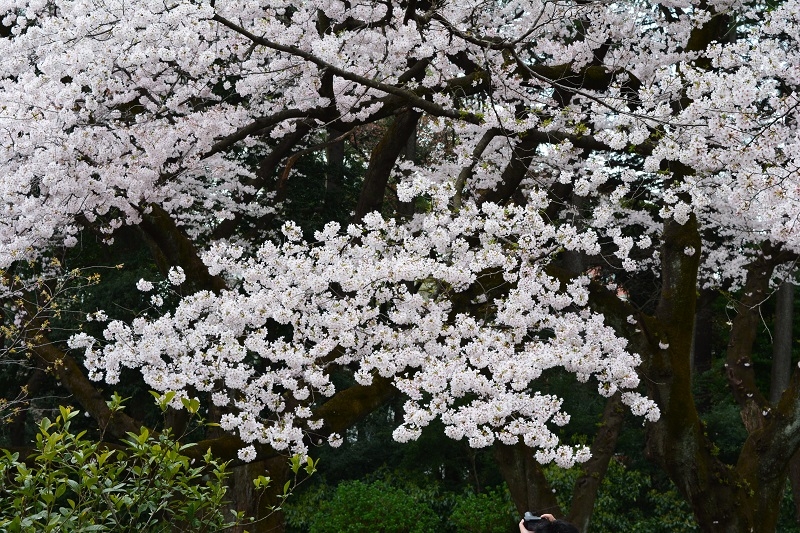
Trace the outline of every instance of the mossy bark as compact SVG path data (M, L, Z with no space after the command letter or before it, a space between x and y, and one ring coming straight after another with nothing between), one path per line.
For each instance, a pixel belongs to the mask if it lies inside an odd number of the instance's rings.
M785 394L777 408L773 410L762 405L763 398L755 387L750 359L757 321L757 302L766 289L771 270L769 265L759 260L750 269L742 301L737 303L728 352L728 377L749 433L736 465L726 465L719 460L701 422L692 393L690 355L697 289L697 272L700 243L696 220L692 219L683 225L668 221L663 235L662 258L662 289L655 315L642 320L649 346L642 370L650 395L661 408L661 420L649 425L647 448L649 453L664 469L691 506L703 532L743 532L774 533L789 460L799 444L800 404L796 395ZM795 391L800 390L800 381L794 380Z
M713 446L708 440L696 409L691 388L691 363L690 359L696 300L697 273L699 264L700 240L696 219L692 217L685 225L670 221L665 224L662 248L662 286L655 315L642 320L649 347L643 367L649 394L661 408L661 418L648 427L647 451L664 468L679 490L688 500L703 531L714 532L750 531L753 526L752 513L742 510L752 507L754 503L746 488L739 483L734 472L715 457Z

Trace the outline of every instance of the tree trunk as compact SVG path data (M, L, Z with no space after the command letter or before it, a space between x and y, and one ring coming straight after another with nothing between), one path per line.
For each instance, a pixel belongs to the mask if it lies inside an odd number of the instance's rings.
M770 400L771 404L777 404L781 396L788 386L791 373L792 339L793 335L792 328L794 305L794 285L788 281L782 283L776 295L776 304L775 321L773 337L773 354L771 370L770 393Z
M229 529L228 533L242 533L246 531L253 533L281 533L285 530L284 515L281 509L272 510L280 506L284 483L290 480L291 472L288 466L288 459L283 456L277 456L268 459L237 466L231 469L231 475L228 479L228 490L227 495L230 499L229 510L244 511L246 517L256 517L256 522ZM261 494L255 491L253 482L260 474L270 478L271 482L265 493ZM226 508L226 514L231 512Z
M784 281L776 293L776 306L773 339L773 354L771 370L770 393L770 402L776 405L789 384L792 368L793 315L794 311L794 285L788 281ZM800 524L800 453L796 452L791 459L789 467L789 476L792 492L796 522Z
M800 452L795 452L790 462L789 469L789 478L791 486L794 509L795 520L798 525L800 525Z
M711 369L713 356L712 352L713 344L713 304L718 295L718 291L705 289L701 290L697 302L697 308L695 316L692 350L692 365L693 373L699 373L707 371Z
M691 388L691 333L695 314L698 254L686 255L685 248L699 250L700 242L696 220L693 216L685 225L669 222L665 226L662 250L662 289L655 316L642 319L643 330L650 346L643 371L650 395L661 408L661 418L648 427L648 451L661 465L690 504L702 531L711 533L738 532L773 533L775 528L789 460L800 444L800 376L794 376L779 405L773 409L756 387L751 356L759 322L759 304L765 298L774 267L780 260L778 251L765 248L765 253L750 265L741 300L735 303L736 315L732 323L727 353L726 371L731 390L740 407L748 436L735 467L720 462L699 418Z
M513 155L509 163L505 168L501 176L501 180L494 189L486 191L481 201L491 202L502 204L508 201L517 189L527 173L532 160L540 143L538 139L531 136L525 136L514 144Z
M620 394L617 393L609 399L604 410L601 426L592 445L592 458L583 465L583 473L574 484L572 501L567 520L576 525L580 531L587 531L588 525L600 485L604 477L615 448L616 442L624 417ZM543 473L542 467L534 458L533 450L521 444L510 446L495 443L494 452L502 474L508 486L515 505L520 515L527 511L560 515L561 511L557 500Z
M688 247L700 250L700 239L696 220L693 216L686 224L681 225L672 221L665 223L662 248L662 286L655 316L642 320L649 348L643 368L649 395L659 406L662 415L657 422L648 425L647 449L649 454L658 461L690 504L702 530L707 533L752 531L755 502L729 468L718 460L707 438L696 409L691 388L691 363L690 359L696 302L696 285L700 253L688 255L683 252Z
M12 446L20 447L25 446L28 439L25 433L25 429L31 400L35 399L40 390L43 388L47 380L47 374L40 368L36 367L32 371L25 385L18 396L21 402L17 408L19 411L14 414L12 419L9 423L9 427L10 441Z
M618 436L624 420L624 412L620 393L616 392L607 402L603 414L601 425L591 447L592 457L582 467L582 475L575 481L572 500L567 519L582 531L588 531L588 527L600 485L606 474L608 466L615 449Z
M544 476L541 465L535 460L533 450L521 443L512 446L496 443L493 448L496 460L509 489L516 508L521 517L527 510L536 514L548 513L559 516L561 512L558 502Z
M397 116L373 151L365 175L364 181L355 214L355 220L359 221L367 214L381 209L387 184L397 159L406 147L409 138L416 130L417 122L421 115L419 111L409 110Z

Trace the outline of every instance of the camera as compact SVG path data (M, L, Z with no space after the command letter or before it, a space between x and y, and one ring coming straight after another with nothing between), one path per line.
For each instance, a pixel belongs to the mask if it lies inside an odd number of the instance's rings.
M542 518L538 516L534 515L530 512L525 512L523 519L523 524L526 529L530 531L534 531L535 527Z

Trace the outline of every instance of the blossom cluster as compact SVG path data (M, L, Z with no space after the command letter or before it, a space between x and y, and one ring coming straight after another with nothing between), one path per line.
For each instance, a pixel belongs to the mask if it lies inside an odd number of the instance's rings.
M373 214L344 230L333 222L316 234L316 243L304 243L296 226L285 224L282 244L265 243L251 255L239 246L217 244L204 257L211 273L225 276L233 288L218 295L203 291L184 298L175 310L155 319L139 318L132 323L110 322L102 348L86 335L73 337L72 346L86 349L86 365L94 379L117 383L122 368L138 368L148 385L158 391L176 391L175 405L195 391L213 393L214 403L229 409L220 422L223 429L236 432L246 443L257 441L295 453L304 451L304 432L317 426L312 408L337 392L329 372L334 365L352 368L357 382L368 386L376 375L389 378L406 397L403 422L393 435L400 441L414 439L435 417L443 420L449 437L466 440L475 447L522 441L541 451L540 458L566 465L585 456L583 450L568 451L550 428L568 423L569 415L561 410L561 398L539 392L535 381L549 368L564 368L583 381L593 378L604 396L625 389L625 401L651 420L658 417L658 407L636 392L638 359L599 315L587 309L589 278L579 277L566 284L546 272L553 249L594 250L596 236L567 227L555 229L544 222L535 206L515 207L468 203L456 214L440 208L403 224Z

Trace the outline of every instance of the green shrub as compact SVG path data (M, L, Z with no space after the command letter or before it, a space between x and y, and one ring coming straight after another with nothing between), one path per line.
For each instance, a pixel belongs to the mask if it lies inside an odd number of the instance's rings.
M457 498L450 517L451 524L456 527L457 531L471 533L507 533L514 530L516 522L518 522L517 513L507 488L503 487L491 489L487 492L476 494L470 491Z
M145 427L138 434L129 432L121 446L92 441L85 437L86 432L71 432L71 422L79 412L60 406L60 414L54 421L44 418L39 424L34 454L21 462L19 454L4 450L0 460L0 528L3 533L32 532L89 532L98 531L147 533L185 531L197 532L216 531L253 522L254 518L230 511L225 518L227 463L215 461L209 450L198 463L182 453L194 444L181 444L166 431L153 437ZM285 483L274 512L305 479L316 471L316 461L295 455L289 458L289 467L295 477ZM261 475L253 480L256 498L261 498L270 484L270 478ZM170 391L163 396L153 392L157 404L164 413L176 393ZM181 399L190 416L196 416L200 405L197 399ZM108 405L112 412L123 410L123 399L115 393Z
M44 418L39 425L32 465L20 460L19 455L5 450L0 462L0 531L15 532L34 532L107 531L112 532L215 531L232 524L223 515L226 471L225 466L206 454L203 463L195 465L181 452L186 449L165 433L153 438L144 427L139 434L131 433L119 450L87 439L84 432L70 433L70 421L79 413L63 406L55 421Z
M339 484L330 499L322 501L319 507L310 518L310 533L425 533L438 531L439 519L428 504L421 501L408 492L382 481L367 483L359 481L347 481Z
M796 519L794 502L793 500L791 483L787 480L780 508L776 531L783 533L800 533L800 525Z

